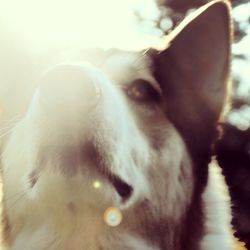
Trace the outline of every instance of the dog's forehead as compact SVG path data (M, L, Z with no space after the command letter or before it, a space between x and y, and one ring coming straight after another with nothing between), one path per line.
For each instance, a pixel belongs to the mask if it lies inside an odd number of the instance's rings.
M110 53L105 61L103 65L103 70L111 77L113 81L120 84L133 81L136 78L142 78L151 81L153 77L150 71L151 65L151 61L149 57L145 54L136 52L131 52L117 51L114 53Z
M111 49L109 50L97 50L89 51L84 55L85 59L105 73L106 76L110 79L116 84L124 84L129 83L138 78L147 80L154 85L157 85L156 80L155 80L151 71L152 67L152 61L149 55L144 51L139 52L137 51L129 51L131 52L115 49Z

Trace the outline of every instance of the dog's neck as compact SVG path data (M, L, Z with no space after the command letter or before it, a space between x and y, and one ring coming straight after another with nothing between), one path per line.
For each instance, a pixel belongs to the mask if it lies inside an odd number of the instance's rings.
M58 211L57 215L54 214L48 217L42 222L39 217L39 221L34 220L27 225L23 227L11 249L15 250L20 249L31 249L64 250L73 249L71 250L85 249L98 250L103 249L107 250L118 249L123 249L125 245L130 249L138 249L142 247L146 250L159 250L156 247L150 246L149 242L144 241L141 237L128 234L130 233L123 228L113 228L105 224L101 213L92 208L86 208L78 214L73 211Z

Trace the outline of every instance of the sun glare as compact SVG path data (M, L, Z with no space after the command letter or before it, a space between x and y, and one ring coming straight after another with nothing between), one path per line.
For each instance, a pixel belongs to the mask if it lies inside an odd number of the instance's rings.
M0 15L8 29L12 31L18 38L23 40L26 45L35 50L42 50L48 47L63 47L67 46L90 47L104 47L102 48L116 47L128 49L146 47L153 43L157 43L157 38L153 37L148 34L143 34L138 27L134 13L139 12L141 16L150 20L154 19L158 16L159 12L153 0L57 0L13 0L5 1L2 0L1 6Z

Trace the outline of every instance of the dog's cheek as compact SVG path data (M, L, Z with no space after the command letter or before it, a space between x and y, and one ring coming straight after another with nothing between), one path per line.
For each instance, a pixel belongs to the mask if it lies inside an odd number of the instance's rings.
M167 118L161 103L149 103L151 102L141 103L131 102L128 98L126 101L128 106L130 107L130 112L138 131L145 139L151 150L153 149L157 150L162 148L165 141L165 136L168 134L170 123Z
M154 194L152 197L154 200L155 204L160 204L164 201L160 209L160 213L162 213L163 217L173 216L174 219L179 220L181 216L189 205L190 204L193 191L193 184L192 180L194 179L193 172L192 163L182 139L174 129L172 133L168 135L167 139L164 146L158 154L158 163L151 168L149 172L150 183L153 183L152 187ZM185 181L190 179L190 182Z
M3 176L3 189L4 197L3 202L7 212L7 216L13 220L24 214L28 211L33 208L33 207L28 198L27 193L29 185L28 178L29 169L30 169L28 157L26 138L24 132L24 128L25 126L23 121L14 128L7 144L5 148L2 156Z

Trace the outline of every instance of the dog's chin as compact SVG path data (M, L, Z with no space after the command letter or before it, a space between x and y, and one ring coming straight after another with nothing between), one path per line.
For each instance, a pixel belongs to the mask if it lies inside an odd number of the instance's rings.
M102 178L98 177L92 177L80 175L68 176L58 173L52 173L48 171L44 171L44 172L40 174L39 178L36 183L28 192L31 197L35 203L39 203L41 205L46 209L56 209L68 206L73 206L78 209L78 210L87 206L97 209L112 205L115 205L119 203L119 196L116 191L110 183L106 180Z
M55 169L48 165L47 168L41 170L40 172L36 171L31 172L28 176L28 196L36 203L40 206L41 204L46 209L54 209L56 210L60 207L73 207L79 211L88 207L95 209L104 209L112 206L119 207L123 207L127 206L133 195L133 188L120 177L112 173L107 170L103 171L97 171L98 167L94 166L86 166L73 174L64 173L60 168Z

